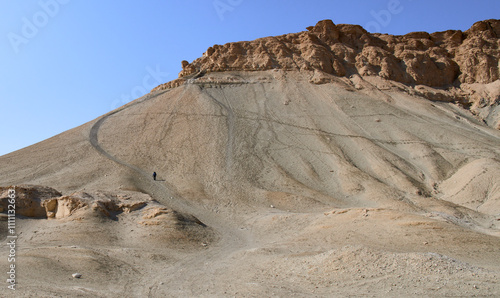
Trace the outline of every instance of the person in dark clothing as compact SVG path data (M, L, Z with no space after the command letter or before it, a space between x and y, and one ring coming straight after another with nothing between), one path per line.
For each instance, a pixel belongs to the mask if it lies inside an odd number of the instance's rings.
M153 172L153 179L156 180L156 176L157 176L156 172Z

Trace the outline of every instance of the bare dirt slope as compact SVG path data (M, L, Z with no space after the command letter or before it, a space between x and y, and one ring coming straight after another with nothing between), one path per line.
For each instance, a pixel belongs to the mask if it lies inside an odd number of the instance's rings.
M180 78L157 87L149 94L95 120L37 144L0 157L0 217L6 220L8 191L15 188L17 204L16 297L208 297L411 296L500 296L500 151L498 71L498 19L479 22L466 32L411 33L400 37L370 34L360 27L323 21L304 32L212 47L193 63L184 62ZM0 268L9 269L7 245L0 258ZM7 236L7 221L1 221L0 235L4 243ZM3 286L0 297L14 294ZM77 272L83 275L78 280L70 275ZM153 171L158 173L157 182L152 179Z
M314 72L263 71L211 73L176 88L152 93L92 122L20 151L1 157L0 185L38 184L50 186L83 203L53 219L19 218L18 296L63 296L241 296L422 295L498 295L500 291L498 280L500 260L498 173L499 169L500 133L482 124L465 110L451 103L434 102L408 94L400 84L374 78L331 78L331 82L319 85L311 83ZM92 204L113 198L143 200L145 205L125 212L121 209L110 215ZM70 277L75 271L84 274L80 280ZM159 174L156 182L150 177L153 170ZM7 268L7 258L1 258L0 265ZM59 198L58 209L62 210L64 198Z

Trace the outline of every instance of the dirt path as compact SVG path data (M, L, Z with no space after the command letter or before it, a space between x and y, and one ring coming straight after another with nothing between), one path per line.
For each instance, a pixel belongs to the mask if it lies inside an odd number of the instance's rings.
M89 142L100 154L122 166L132 170L144 191L163 204L174 210L194 216L209 227L214 229L218 235L219 239L218 243L210 244L208 248L195 256L190 254L173 266L165 268L161 266L153 276L143 276L144 294L156 298L159 285L174 286L179 287L178 272L183 272L184 290L188 290L196 284L203 284L210 281L201 281L199 276L208 276L212 275L206 270L213 272L225 264L224 260L235 252L251 248L255 245L250 230L242 229L227 221L211 211L200 206L196 206L178 196L165 180L161 182L152 180L150 173L138 167L116 157L101 146L98 137L100 128L108 118L144 101L153 99L166 92L146 95L142 98L103 116L92 126L89 136ZM229 130L234 120L231 111L226 107L227 112ZM206 264L212 264L208 268ZM190 268L188 272L184 268Z

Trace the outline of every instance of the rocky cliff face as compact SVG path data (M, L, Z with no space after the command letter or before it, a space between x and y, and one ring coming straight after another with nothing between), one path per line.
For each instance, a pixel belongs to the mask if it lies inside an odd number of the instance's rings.
M299 70L318 70L338 76L357 74L364 76L373 75L407 84L424 85L435 87L445 87L453 84L468 83L490 83L499 79L499 70L500 20L489 20L476 23L468 31L451 30L429 34L425 32L415 32L400 36L381 34L371 34L360 26L354 25L336 25L330 20L324 20L304 32L241 42L230 43L211 47L201 57L190 63L183 61L182 77L201 71L211 72L233 70L247 70L252 71L274 69Z
M340 77L363 76L375 76L412 86L422 85L443 90L454 90L444 97L449 101L461 102L480 118L495 128L500 128L500 91L495 91L499 85L494 83L500 79L499 67L500 47L500 20L477 21L468 31L452 30L433 33L415 32L400 36L384 34L371 34L358 25L335 24L330 20L324 20L302 32L273 37L262 38L252 41L235 42L211 47L199 58L190 63L182 60L182 69L177 80L161 85L153 90L176 87L192 76L209 72L236 71L258 71L276 69L295 71L316 71ZM435 96L428 96L430 100L435 100ZM431 95L437 92L427 92Z

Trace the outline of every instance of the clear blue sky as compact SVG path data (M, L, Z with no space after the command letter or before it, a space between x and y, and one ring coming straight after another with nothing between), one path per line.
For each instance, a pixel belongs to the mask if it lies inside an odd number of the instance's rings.
M403 34L414 31L440 31L448 29L466 30L476 21L500 17L500 0L457 1L399 0L315 0L303 1L281 0L144 0L102 1L66 0L1 0L0 5L0 106L2 113L0 132L0 155L25 147L87 122L141 95L155 86L176 78L181 68L181 60L193 61L212 45L300 31L322 19L332 19L334 23L359 24L371 31L395 34Z

